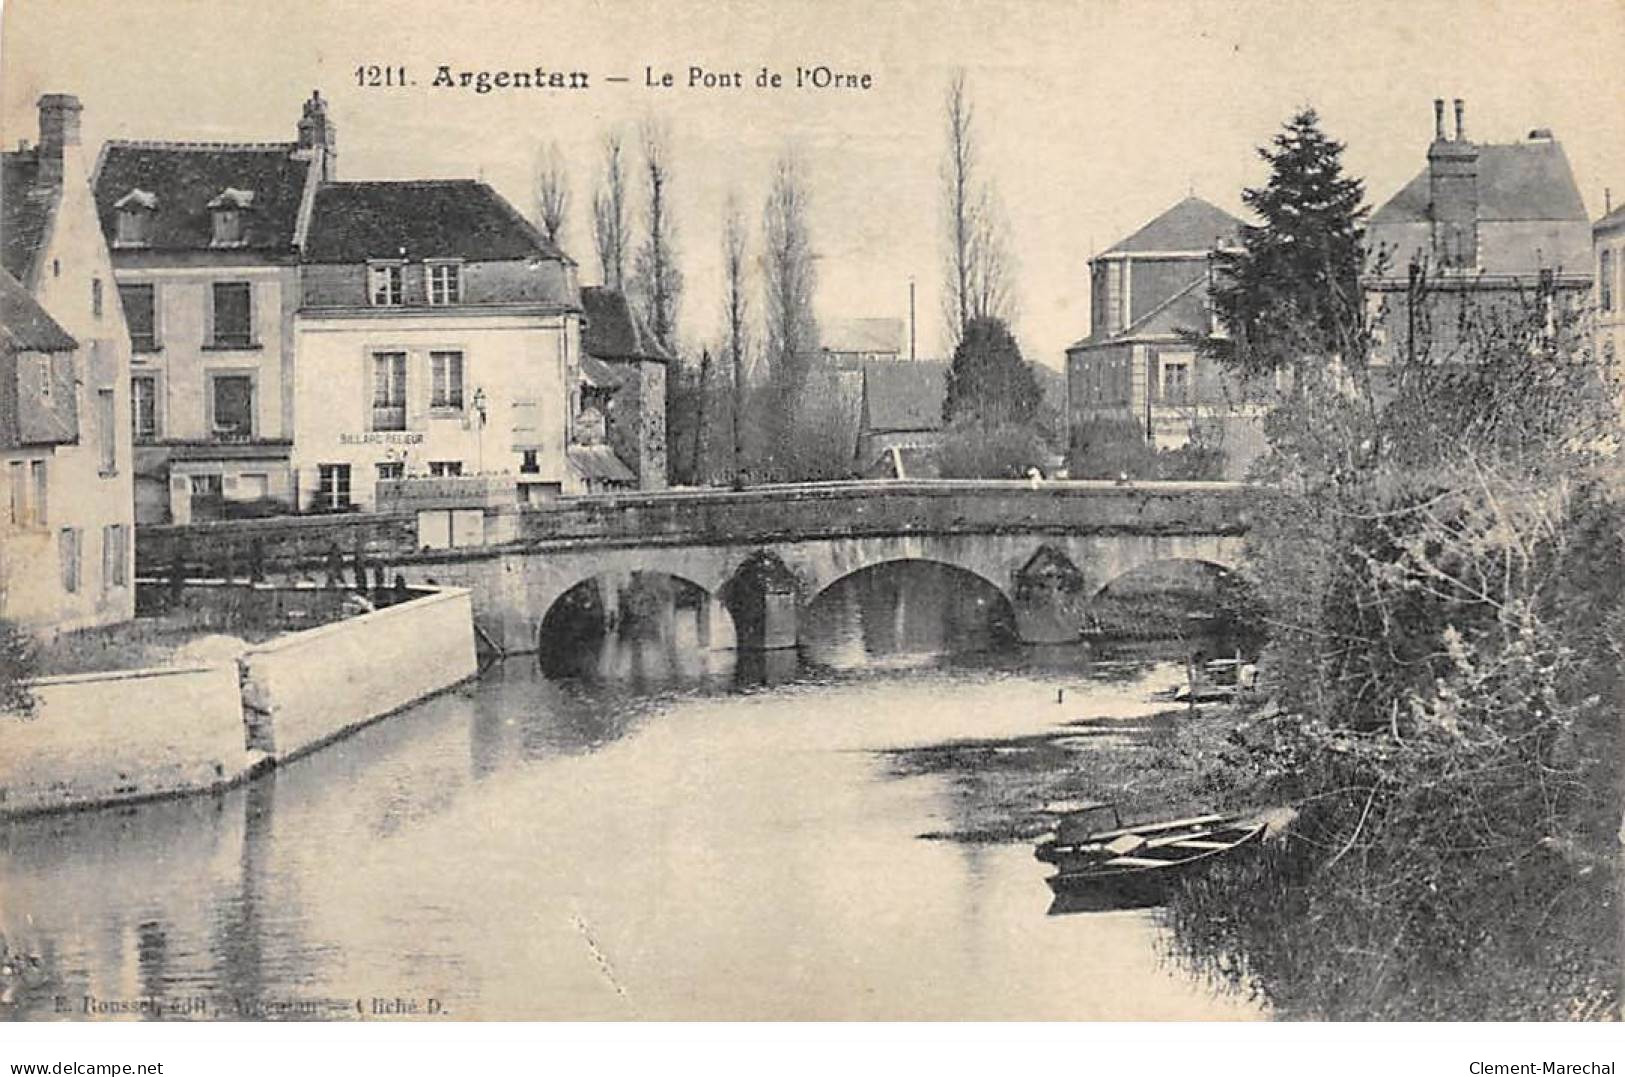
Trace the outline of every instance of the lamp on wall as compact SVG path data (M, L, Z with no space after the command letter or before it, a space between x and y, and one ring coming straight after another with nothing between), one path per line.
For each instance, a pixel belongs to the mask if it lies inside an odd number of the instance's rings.
M475 389L471 402L472 410L478 424L477 433L477 453L476 472L483 474L483 430L487 421L487 400L483 385Z

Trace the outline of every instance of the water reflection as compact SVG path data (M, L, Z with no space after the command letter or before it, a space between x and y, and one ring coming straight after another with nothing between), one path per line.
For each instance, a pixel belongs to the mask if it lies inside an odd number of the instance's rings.
M0 825L0 927L13 947L42 957L43 982L9 1004L11 1017L80 1019L89 998L99 1016L373 1018L391 1000L436 1004L454 1018L1190 1018L1247 1016L1250 1011L1159 965L1149 915L1047 918L1046 870L1024 845L964 845L915 837L953 824L961 800L941 775L892 776L880 752L900 746L1044 733L1078 717L1143 714L1148 680L1179 669L1160 655L1129 651L1103 662L1081 648L999 650L999 611L960 579L858 577L814 604L805 663L793 651L737 656L706 643L698 604L688 601L550 657L553 676L526 658L498 663L472 684L438 697L227 795ZM118 1010L150 997L158 1008Z

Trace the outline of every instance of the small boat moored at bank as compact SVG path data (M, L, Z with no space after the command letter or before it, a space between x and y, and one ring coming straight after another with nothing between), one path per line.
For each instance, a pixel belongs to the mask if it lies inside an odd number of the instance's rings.
M1057 898L1051 913L1150 907L1165 902L1171 881L1203 871L1219 858L1261 839L1268 825L1261 819L1247 819L1238 814L1210 813L1177 819L1123 826L1114 804L1088 804L1060 814L1053 837L1039 843L1034 855L1059 869L1047 881Z

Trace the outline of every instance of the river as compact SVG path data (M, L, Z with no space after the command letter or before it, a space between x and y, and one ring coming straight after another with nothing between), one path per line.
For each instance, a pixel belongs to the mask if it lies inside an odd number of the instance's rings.
M1216 994L1160 958L1154 912L1049 916L1045 871L1026 845L921 840L956 811L949 777L895 775L884 749L1045 731L1065 719L1143 715L1151 688L1178 676L1173 662L1148 656L1130 669L1093 664L1086 649L997 649L974 614L987 598L948 580L875 579L815 610L807 652L746 661L698 645L696 611L679 609L666 632L579 648L575 675L546 675L533 657L504 660L478 678L225 795L0 824L0 926L14 951L36 954L41 968L0 1013L38 1019L102 1016L358 1018L410 1013L465 1019L1228 1019L1260 1016L1246 1001Z

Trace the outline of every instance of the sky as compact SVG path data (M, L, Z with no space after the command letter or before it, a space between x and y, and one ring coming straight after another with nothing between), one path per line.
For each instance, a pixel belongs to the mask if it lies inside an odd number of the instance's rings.
M603 133L656 117L672 132L675 240L686 282L678 320L683 341L696 349L721 335L721 215L730 192L744 204L755 241L775 158L793 145L807 165L820 318L907 317L909 280L916 281L920 356L941 354L943 95L952 70L966 71L982 168L1004 206L1016 264L1017 336L1027 357L1059 367L1068 343L1088 333L1088 260L1191 192L1241 215L1241 190L1266 174L1254 151L1299 107L1314 106L1377 207L1423 166L1436 97L1465 99L1468 137L1505 143L1547 126L1565 146L1591 216L1602 216L1605 186L1625 201L1625 0L1406 2L1194 2L1190 0L978 2L676 2L560 0L321 0L6 0L0 22L0 136L7 146L38 137L34 102L43 91L78 94L90 153L106 138L292 140L302 101L319 87L337 124L340 179L481 177L532 214L534 165L540 148L555 142L567 161L574 194L564 242L589 284L600 278L588 219ZM487 94L431 86L440 64L454 70L586 71L590 88L578 91L498 90ZM793 89L796 67L870 75L870 89ZM358 66L405 66L414 86L358 86ZM744 89L687 87L689 66L744 76ZM785 88L760 90L752 84L763 66L785 76ZM647 87L646 69L674 74L674 88Z

